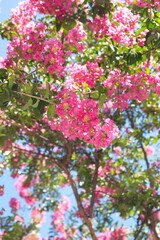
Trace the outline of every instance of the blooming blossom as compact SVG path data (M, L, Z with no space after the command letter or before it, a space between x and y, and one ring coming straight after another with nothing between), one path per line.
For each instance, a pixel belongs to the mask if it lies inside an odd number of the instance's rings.
M14 210L12 211L18 211L16 210L20 209L20 201L15 198L11 198L9 203L10 207Z

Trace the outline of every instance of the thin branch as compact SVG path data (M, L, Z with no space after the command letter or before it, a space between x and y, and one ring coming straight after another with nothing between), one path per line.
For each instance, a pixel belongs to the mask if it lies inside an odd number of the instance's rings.
M140 229L136 231L134 235L134 240L138 240L137 239L144 226L145 222L146 221L143 221L140 228L138 228Z
M66 155L63 160L64 161L62 161L65 166L68 166L68 164L70 161L72 156L73 150L71 142L64 137L63 133L59 132L59 135L62 140L64 144L64 148L66 151Z
M95 155L95 169L93 178L93 182L92 195L90 205L90 216L92 219L93 215L93 211L95 200L96 195L95 193L97 182L98 174L99 164L99 160L101 156L101 150L96 150Z
M48 139L45 137L39 134L35 131L29 129L29 127L28 129L26 125L15 122L13 119L7 120L9 119L2 118L0 117L1 120L6 121L4 122L9 124L7 125L11 124L13 126L17 127L21 129L26 133L36 136L40 138L41 139L42 139L47 142L50 142L49 139ZM49 143L48 145L52 147L55 145Z
M14 147L14 148L21 151L22 152L30 154L32 153L33 155L31 156L36 157L43 157L41 156L48 158L48 155L45 154L41 152L42 153L38 153L34 151L25 149L22 148L17 145L15 146ZM56 163L58 159L56 158L52 158L52 162L53 160L55 164Z
M33 70L32 72L28 73L24 76L20 77L21 81L22 80L26 78L28 78L28 76L30 76L34 73L41 69L42 69L43 66L41 64L40 66ZM20 69L14 69L20 72L20 74L22 73L18 70ZM11 77L13 75L12 73Z
M89 218L86 214L82 204L82 202L78 193L78 192L75 181L73 179L68 169L63 165L58 164L61 168L62 169L63 169L67 176L72 188L77 204L80 214L84 221L88 227L92 238L92 240L97 240L97 238L91 222Z
M147 221L147 225L152 233L154 234L154 239L156 240L160 240L160 237L156 230L156 222L153 215L149 218L149 221Z
M130 115L128 111L128 109L126 109L127 116L130 122L132 128L135 129L135 125L133 119Z
M13 91L12 92L17 94L26 96L40 100L41 100L50 104L54 105L56 104L52 102L45 99L44 98L32 95L22 92L16 91L15 90Z
M142 143L141 138L140 138L142 135L143 137L142 129L141 131L141 136L139 138L139 134L137 137L139 143L143 153L145 162L147 167L147 171L150 167L149 163L145 149ZM127 109L126 110L127 116L130 122L132 128L135 129L136 128L133 120L133 117L131 117ZM149 176L150 183L153 188L152 180L151 180Z
M146 163L147 169L147 171L150 167L149 163L146 152L143 145L141 141L140 142L139 140L140 144L144 157Z

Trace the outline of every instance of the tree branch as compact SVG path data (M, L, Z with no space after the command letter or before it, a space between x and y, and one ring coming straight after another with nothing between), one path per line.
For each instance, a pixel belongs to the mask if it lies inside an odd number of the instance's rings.
M149 221L147 221L147 225L148 227L154 235L154 239L156 240L160 240L160 236L158 236L158 234L156 230L156 222L153 215L149 218Z
M146 152L143 145L141 141L140 142L139 140L140 144L144 157L146 163L147 169L147 171L150 167L149 163Z
M95 169L93 178L93 182L92 195L90 205L90 216L92 219L93 215L93 211L95 199L95 193L97 182L98 175L99 163L99 159L101 156L101 150L96 150L95 153Z
M139 229L139 230L136 231L134 235L134 240L138 240L137 239L144 226L145 222L146 221L143 221Z
M37 99L37 100L41 100L50 104L55 105L55 103L47 100L41 97L36 96L32 95L22 92L16 91L15 90L13 91L12 92L17 94L26 96Z
M92 239L93 240L97 240L97 238L91 222L89 218L86 214L82 204L82 202L78 193L78 191L75 183L68 169L64 166L59 164L59 166L63 169L67 176L71 185L73 191L77 204L80 214L86 224L87 225L91 235Z

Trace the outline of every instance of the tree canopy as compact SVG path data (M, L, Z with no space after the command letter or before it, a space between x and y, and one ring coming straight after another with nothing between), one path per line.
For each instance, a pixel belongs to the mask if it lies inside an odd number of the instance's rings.
M30 209L31 220L30 224L26 224L23 218L19 215L20 203L18 199L12 198L9 203L12 210L11 215L4 218L2 226L1 239L8 240L18 240L43 239L34 233L39 231L39 227L45 220L45 216L47 212L51 213L51 225L47 240L130 240L160 240L160 232L158 231L159 213L158 179L160 162L158 156L159 138L159 130L160 58L160 2L156 0L91 0L26 0L13 9L10 18L0 24L0 38L9 40L6 59L0 59L0 140L2 160L0 174L4 174L6 169L10 169L11 177L16 179L15 187ZM77 206L70 206L69 198L63 195L63 189L67 186L72 189ZM127 228L124 222L132 218L133 226ZM5 186L0 186L0 195L4 194ZM114 214L118 214L118 221ZM3 217L3 208L0 213Z

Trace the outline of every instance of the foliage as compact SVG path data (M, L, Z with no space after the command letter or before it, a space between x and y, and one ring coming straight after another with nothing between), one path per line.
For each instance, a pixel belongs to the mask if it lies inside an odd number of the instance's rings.
M38 231L39 227L45 220L45 212L52 212L51 219L51 228L48 238L50 240L80 239L119 240L131 239L138 240L159 240L158 223L159 219L158 176L159 171L158 146L160 77L159 70L160 26L160 3L156 0L135 1L129 0L99 0L95 1L85 0L28 0L19 4L17 8L12 11L11 18L0 24L1 39L9 39L6 59L0 59L0 142L3 159L1 166L1 175L9 168L12 177L17 179L15 186L19 194L31 208L31 223L27 226L18 212L21 204L15 199L11 199L10 204L12 211L12 216L8 216L2 226L2 239L7 240L29 239L35 235L34 231ZM66 186L71 187L78 207L71 208L68 197L61 196L62 190ZM115 220L115 214L119 215L120 220L126 221L132 219L134 227L128 229L119 221ZM3 195L3 186L0 187L0 195Z

